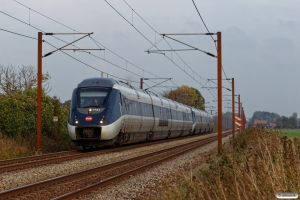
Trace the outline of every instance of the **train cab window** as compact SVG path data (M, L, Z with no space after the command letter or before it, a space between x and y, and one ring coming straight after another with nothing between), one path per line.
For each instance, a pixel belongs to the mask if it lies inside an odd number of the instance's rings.
M122 96L120 92L119 94L120 98L119 101L121 106L123 106Z
M77 100L78 104L77 104L79 108L94 107L103 107L108 96L111 90L111 88L79 88L77 94Z

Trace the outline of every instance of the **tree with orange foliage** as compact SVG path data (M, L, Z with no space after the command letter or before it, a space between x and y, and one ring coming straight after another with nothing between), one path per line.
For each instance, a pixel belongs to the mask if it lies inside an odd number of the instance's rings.
M175 90L165 91L163 94L164 97L175 100L176 101L184 104L198 109L205 110L205 100L204 98L198 90L192 87L190 87L186 85L181 85L183 86L179 87Z

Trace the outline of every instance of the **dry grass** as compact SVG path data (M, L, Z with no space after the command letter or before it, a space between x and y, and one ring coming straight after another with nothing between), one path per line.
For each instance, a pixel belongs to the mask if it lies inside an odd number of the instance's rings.
M216 159L207 159L208 169L202 169L193 177L192 182L189 173L176 176L176 181L165 181L159 190L160 194L152 199L222 199L227 200L238 199L236 200L247 199L251 200L254 199L276 199L275 194L279 192L296 192L300 191L300 140L296 139L290 140L285 137L280 137L279 133L263 129L255 128L251 128L242 133L235 139L231 141L231 145L226 146L221 156L217 156Z
M34 148L31 147L29 142L24 139L25 138L12 138L1 135L0 136L0 160L13 158L27 156L32 155L32 152L34 152Z
M4 136L0 134L0 160L7 159L22 157L35 155L36 153L36 137L34 136L20 137L13 137L15 138ZM71 150L76 148L71 142L69 138L57 135L55 136L50 137L44 136L42 138L42 147L43 153L51 153L61 151Z

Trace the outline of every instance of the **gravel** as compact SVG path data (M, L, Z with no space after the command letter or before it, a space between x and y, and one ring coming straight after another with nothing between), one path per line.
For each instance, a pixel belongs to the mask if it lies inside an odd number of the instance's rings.
M147 196L152 196L158 194L157 187L159 185L162 183L163 179L167 178L171 180L175 178L176 174L183 173L189 171L193 173L197 167L198 168L200 164L205 163L207 156L213 151L217 151L217 141L196 150L194 150L188 153L170 161L166 162L163 164L152 168L143 173L132 176L128 179L125 180L95 191L91 193L78 198L78 199L83 200L87 199L102 200L112 200L135 199L143 199ZM227 138L223 138L223 143L228 141L230 136L225 137Z
M178 145L203 138L209 137L217 133L191 138L187 138L183 140L169 142L152 146L148 146L119 152L115 152L96 156L58 163L21 170L8 172L0 174L0 192L6 190L17 187L51 178L92 168L102 165L126 159L142 154L144 154ZM84 197L83 199L131 199L136 198L140 195L148 191L152 192L151 188L155 189L155 185L165 177L178 172L183 169L185 164L191 160L195 161L195 160L203 157L203 153L216 148L217 141L203 147L164 164L146 171L145 173L133 176L131 178L121 182L116 185L112 185Z

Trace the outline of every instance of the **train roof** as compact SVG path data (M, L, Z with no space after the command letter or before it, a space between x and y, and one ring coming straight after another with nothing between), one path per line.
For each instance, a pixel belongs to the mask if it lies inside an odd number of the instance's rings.
M85 79L77 85L78 88L85 87L99 87L97 86L106 87L114 87L112 86L118 83L113 79L111 78L88 78L90 79Z

